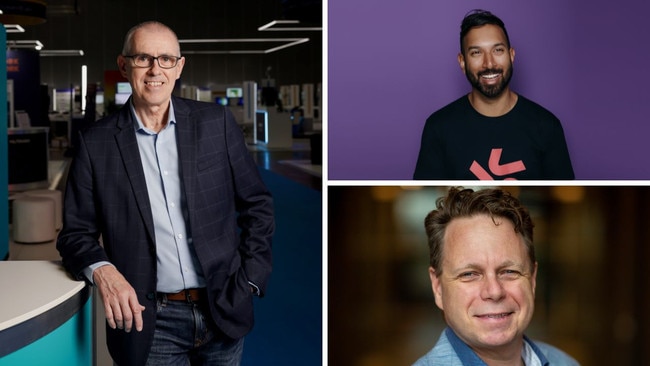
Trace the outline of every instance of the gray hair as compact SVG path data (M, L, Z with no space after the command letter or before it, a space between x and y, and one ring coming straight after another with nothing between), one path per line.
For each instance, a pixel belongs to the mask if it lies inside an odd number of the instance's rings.
M178 43L178 38L175 32L171 28L164 24L160 22L156 21L145 21L134 26L128 31L125 37L122 51L122 55L128 55L132 52L133 42L133 36L135 32L142 28L149 27L155 27L169 31L174 37L178 45L178 56L180 56L180 43Z

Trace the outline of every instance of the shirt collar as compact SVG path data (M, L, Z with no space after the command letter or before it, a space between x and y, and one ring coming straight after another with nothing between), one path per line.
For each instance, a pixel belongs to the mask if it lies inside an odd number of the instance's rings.
M136 122L134 128L135 126L136 131L140 131L144 132L151 133L151 131L145 128L145 127L135 111L132 99L129 107L134 118ZM173 103L171 99L170 100L168 118L167 124L165 126L166 129L172 123L176 123L175 119L175 115Z
M539 347L531 340L527 337L524 334L524 340L528 346L532 349L533 353L531 356L537 356L542 366L548 366L550 363L546 358Z
M459 338L451 328L447 327L445 333L449 342L464 366L487 366L469 346ZM547 366L550 364L541 351L531 340L524 336L524 341L528 344L543 366ZM525 360L528 364L529 360ZM524 350L522 350L523 355Z

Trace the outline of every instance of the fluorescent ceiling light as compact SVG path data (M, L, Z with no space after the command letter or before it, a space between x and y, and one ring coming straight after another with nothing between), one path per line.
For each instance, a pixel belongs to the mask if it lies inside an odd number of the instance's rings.
M83 56L85 51L81 50L41 50L40 55L41 56L45 57L54 56Z
M37 50L41 50L44 46L40 41L36 40L7 40L7 47L10 48L33 48Z
M87 65L82 65L81 70L81 101L82 103L81 110L84 111L86 110L86 106L87 86Z
M239 39L193 39L179 40L179 43L188 44L222 43L283 43L278 46L261 49L227 50L205 50L201 51L195 50L189 50L181 52L184 54L267 54L303 43L308 42L310 38L243 38Z
M300 27L284 26L287 25L296 25L300 23L298 20L274 20L258 28L258 31L321 31L323 27Z
M21 26L17 24L5 24L4 26L7 33L21 33L25 32L25 29Z

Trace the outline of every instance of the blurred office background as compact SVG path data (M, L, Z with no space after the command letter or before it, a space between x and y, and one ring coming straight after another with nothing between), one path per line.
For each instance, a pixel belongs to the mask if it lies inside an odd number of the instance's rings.
M318 83L322 77L322 32L316 29L322 26L322 0L245 0L241 1L209 0L176 1L136 0L23 0L17 2L23 9L36 3L45 3L44 18L30 17L28 22L23 18L11 17L10 1L2 1L4 13L0 18L6 24L13 21L21 22L24 31L8 30L7 38L9 47L15 49L34 49L32 41L38 40L43 46L37 50L41 57L41 82L52 88L69 88L70 84L80 86L81 65L88 65L88 82L104 84L105 71L117 70L116 59L121 50L125 34L133 26L142 21L157 20L169 25L177 34L182 43L181 50L187 60L181 82L185 85L192 85L217 91L223 86L250 80L260 83L268 78L267 73L279 85ZM307 38L307 41L270 52L259 52L290 44L287 38ZM295 21L290 24L276 23L265 30L258 29L274 21ZM81 50L83 54L71 52Z
M535 245L539 263L535 314L527 332L530 337L550 343L568 352L584 365L650 365L650 354L645 350L650 341L650 282L647 263L650 258L650 187L578 186L553 187L502 187L517 196L529 209L535 223ZM426 214L435 208L435 200L447 191L448 187L400 187L396 186L358 187L330 186L329 191L328 228L328 320L328 355L330 364L355 366L410 365L434 345L445 326L441 311L435 306L428 276L428 249L423 224Z
M13 0L0 2L0 20L7 32L7 115L9 128L49 127L48 137L52 144L71 155L75 144L77 131L95 120L120 108L131 94L130 85L117 69L116 56L121 53L125 35L131 27L143 21L156 20L164 23L175 31L181 45L181 54L186 60L182 75L175 85L174 95L228 106L242 130L251 151L267 169L276 167L294 175L309 174L308 183L320 187L322 151L322 7L322 0L256 0L234 1L193 0L184 2L147 0Z

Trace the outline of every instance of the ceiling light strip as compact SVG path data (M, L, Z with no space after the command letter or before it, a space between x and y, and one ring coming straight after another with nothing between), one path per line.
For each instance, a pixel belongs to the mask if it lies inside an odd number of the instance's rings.
M258 31L263 31L268 29L278 24L299 24L299 21L295 20L274 20L258 28Z
M293 42L283 45L273 48L266 50L265 53L270 53L283 49L294 46L299 44L304 43L309 41L309 38L302 38L304 39L299 39Z
M264 50L225 50L221 51L211 50L205 51L183 51L183 55L206 55L229 54L264 54L267 52Z
M299 24L300 22L296 20L274 20L258 28L258 31L321 31L323 27L273 27L277 25L290 24Z
M7 40L6 44L8 48L33 48L37 50L41 50L44 46L40 41L36 40Z
M195 43L243 43L266 42L292 42L305 39L306 38L237 38L233 39L185 39L179 40L179 43L188 43L186 44Z
M263 50L209 50L201 51L185 50L181 52L184 54L206 55L211 54L266 54L290 47L307 42L311 39L308 38L242 38L238 39L189 39L179 40L179 43L188 44L224 43L267 43L274 42L272 43L288 42L278 46Z
M7 33L21 33L25 32L25 29L21 26L17 24L5 24L4 26Z
M40 52L40 56L46 57L53 56L84 56L84 51L82 50L43 50Z
M281 28L267 29L263 31L322 31L322 27L283 27L285 28Z

